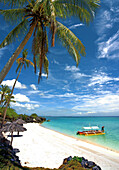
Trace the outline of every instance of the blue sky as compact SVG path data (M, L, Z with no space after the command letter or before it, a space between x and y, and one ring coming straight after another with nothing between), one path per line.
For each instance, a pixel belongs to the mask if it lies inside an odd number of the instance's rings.
M78 68L76 64L73 59L68 53L64 47L62 47L60 43L56 41L55 47L49 49L48 55L49 63L49 76L47 80L45 74L42 75L42 79L38 85L38 70L36 76L31 65L29 69L23 69L15 88L14 95L16 103L11 104L11 107L15 109L19 114L27 114L36 113L42 116L104 116L111 115L119 116L119 25L119 7L118 0L112 1L114 0L102 0L100 9L97 12L96 18L94 20L89 26L84 25L79 19L73 17L69 19L62 21L66 26L72 30L83 43L86 49L86 57L82 57ZM20 42L16 41L16 42L0 50L0 71L16 49ZM2 83L2 84L6 84L11 87L17 75L15 72L17 65L15 62L10 71ZM13 28L10 24L5 22L1 16L0 17L1 22L0 26L0 30L1 34L0 39L0 44L9 31ZM33 60L33 56L31 52L31 41L29 41L26 46L28 50L28 59Z

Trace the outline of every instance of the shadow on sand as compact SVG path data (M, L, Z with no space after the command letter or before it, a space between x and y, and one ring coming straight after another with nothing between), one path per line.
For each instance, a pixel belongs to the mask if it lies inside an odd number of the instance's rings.
M22 137L24 135L13 135L13 137ZM9 137L11 137L11 135L6 136Z

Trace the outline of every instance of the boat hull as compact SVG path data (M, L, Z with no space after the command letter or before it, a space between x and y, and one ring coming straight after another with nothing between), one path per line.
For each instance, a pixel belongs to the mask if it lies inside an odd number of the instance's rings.
M106 133L102 132L83 132L85 131L82 132L78 131L77 134L78 135L90 136L99 135L104 135Z

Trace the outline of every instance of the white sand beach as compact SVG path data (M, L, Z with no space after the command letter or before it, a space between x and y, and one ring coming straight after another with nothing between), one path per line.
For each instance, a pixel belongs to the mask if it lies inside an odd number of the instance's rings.
M101 170L119 170L119 153L117 153L108 149L95 145L79 140L75 138L71 137L65 135L54 131L43 127L36 123L29 123L24 125L27 129L27 131L20 133L21 137L14 137L13 142L13 148L17 148L21 151L20 152L16 154L18 155L22 165L24 166L33 167L57 168L63 163L63 159L70 156L77 156L82 157L82 156L91 161L93 161L103 169ZM8 139L10 139L9 136ZM24 163L26 162L27 164Z

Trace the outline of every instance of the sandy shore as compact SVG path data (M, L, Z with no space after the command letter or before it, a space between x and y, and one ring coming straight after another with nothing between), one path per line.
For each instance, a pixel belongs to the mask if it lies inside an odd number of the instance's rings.
M21 151L20 152L16 154L18 155L22 165L24 166L33 167L59 168L58 167L62 164L64 158L71 156L77 156L82 157L82 156L91 161L93 161L103 169L101 170L110 170L114 169L115 170L119 170L119 153L114 152L105 148L82 141L62 134L49 129L43 127L38 124L34 123L30 123L28 124L24 124L24 127L28 128L26 132L20 133L21 137L14 137L13 142L13 148L17 148ZM26 162L27 164L24 163Z

